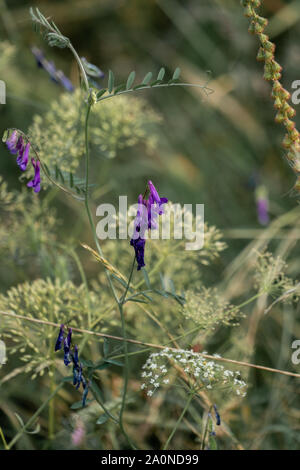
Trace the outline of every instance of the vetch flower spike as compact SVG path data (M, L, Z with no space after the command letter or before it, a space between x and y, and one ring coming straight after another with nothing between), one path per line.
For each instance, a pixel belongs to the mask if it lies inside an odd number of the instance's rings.
M158 192L150 179L148 182L149 197L147 201L142 195L139 195L138 200L138 208L136 217L134 223L134 233L130 243L133 247L135 251L135 255L137 263L137 270L139 270L145 266L144 256L145 246L145 232L148 227L148 230L157 229L157 217L163 213L162 205L168 202L168 198L160 198Z
M43 53L40 49L36 47L32 47L32 52L36 60L38 67L43 68L49 75L52 81L57 84L61 84L67 91L72 92L74 91L74 87L70 80L66 77L62 71L56 69L54 62L48 61L45 57Z

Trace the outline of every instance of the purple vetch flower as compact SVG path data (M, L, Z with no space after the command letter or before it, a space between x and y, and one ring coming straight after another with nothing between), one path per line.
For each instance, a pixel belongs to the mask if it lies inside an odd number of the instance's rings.
M85 427L83 422L79 418L75 428L71 435L72 444L77 447L81 445L84 439L85 435Z
M52 81L57 84L61 84L67 91L72 92L74 91L74 87L70 80L67 78L61 70L57 70L55 65L53 61L48 61L45 57L43 53L40 49L36 47L32 47L32 52L36 60L38 67L43 68L49 75Z
M269 222L268 207L268 203L267 199L263 199L261 198L257 200L257 210L258 220L261 225L267 225Z
M6 145L11 154L16 155L17 153L17 157L16 161L18 165L22 171L25 171L27 167L29 158L30 144L28 141L25 147L23 136L18 134L17 130L14 130L11 135L6 141Z
M25 147L25 150L23 147L22 152L22 153L20 152L18 157L17 162L21 170L24 171L26 170L28 164L30 147L30 143L28 142Z
M135 255L138 266L137 269L138 270L145 266L144 258L145 244L145 233L147 229L149 230L158 228L157 219L163 212L163 204L168 202L168 198L161 198L152 182L149 179L148 183L149 197L146 201L141 194L138 198L138 208L136 217L134 223L134 232L130 243L133 247L135 251Z
M221 423L221 418L216 405L215 403L213 406L215 414L216 420L216 425L220 425Z
M71 81L65 76L63 72L59 70L58 72L57 70L56 76L58 80L67 91L72 92L74 91L74 87Z
M61 324L57 340L55 346L55 351L61 350L63 342L64 338L64 324Z
M36 162L34 158L32 158L31 161L35 171L34 177L31 181L27 183L27 186L30 187L34 188L34 192L37 193L39 192L41 188L40 183L41 185L40 170L40 162L37 160Z
M267 192L264 186L258 186L255 192L257 216L259 223L264 226L268 224L270 220L268 210L269 212L269 203L268 199Z
M36 60L37 65L39 68L43 68L43 63L44 55L41 50L36 47L32 47L31 50Z
M7 147L10 152L10 153L15 154L17 153L17 147L16 149L17 139L18 135L16 130L14 130L9 138L7 139L6 144Z
M11 134L6 141L6 145L11 154L17 155L16 163L17 163L21 171L25 171L27 168L29 160L29 156L31 145L27 137L25 135L25 143L23 136L18 130L14 130ZM34 170L34 176L32 180L27 183L27 186L33 188L35 193L39 192L41 188L40 163L40 161L33 158L31 160Z

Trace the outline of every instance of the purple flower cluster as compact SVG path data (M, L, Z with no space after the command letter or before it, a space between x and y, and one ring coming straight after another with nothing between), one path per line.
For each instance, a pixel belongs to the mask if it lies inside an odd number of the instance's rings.
M146 230L157 229L158 227L157 220L159 215L163 214L163 204L168 202L168 198L161 198L152 182L149 179L147 187L147 193L149 190L149 196L147 200L140 194L138 198L138 208L136 217L134 223L134 232L130 244L134 247L137 264L138 264L137 269L138 270L145 266L144 258L145 242L145 236Z
M71 348L72 342L72 328L68 328L68 332L65 338L64 324L61 324L59 332L55 346L55 352L59 350L64 349L64 363L67 367L71 362L73 365L73 384L76 388L77 391L82 383L83 390L82 403L83 408L85 406L89 388L89 382L87 382L83 375L82 363L79 360L78 348L75 344L73 352Z
M10 136L6 141L6 145L11 154L17 155L16 161L21 171L25 171L27 168L29 160L30 142L25 143L22 135L18 134L17 130L14 130ZM34 170L34 177L32 181L28 182L27 186L33 188L35 193L39 192L41 188L40 167L40 162L32 158L31 160Z
M62 85L67 91L72 92L74 91L74 87L70 80L66 77L62 71L56 69L54 62L48 61L45 57L43 53L40 49L36 47L32 47L32 52L35 57L38 67L43 68L49 75L51 79L54 83Z

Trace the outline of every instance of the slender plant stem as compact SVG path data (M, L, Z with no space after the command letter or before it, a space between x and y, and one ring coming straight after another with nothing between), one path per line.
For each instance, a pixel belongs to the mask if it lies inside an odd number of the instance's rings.
M54 438L55 428L55 412L54 399L49 402L48 419L48 436L51 441ZM55 389L55 353L52 338L53 340L53 335L50 336L49 347L49 354L51 358L52 362L50 369L51 370L50 383L50 389L51 393L53 393ZM53 312L51 308L50 318L52 322L53 320Z
M126 338L125 319L123 309L123 302L119 299L111 278L109 271L105 268L106 275L113 295L118 307L120 313L122 333L124 348L125 363L124 368L124 382L122 400L119 416L119 425L122 432L127 439L131 447L135 449L135 447L128 435L124 427L123 420L123 414L125 407L128 383L129 373L128 347ZM85 179L85 206L90 224L94 239L99 255L103 258L103 253L97 237L96 230L92 215L90 210L89 203L89 151L88 128L91 105L89 101L87 108L85 123L85 144L86 156ZM125 297L127 293L132 275L134 265L133 263L131 272L125 292ZM122 299L125 299L124 294Z
M193 398L194 394L192 393L190 393L190 394L183 410L181 414L167 440L163 448L163 450L167 450L170 442L174 435L184 416L187 411L190 404Z
M86 73L81 60L78 55L75 49L71 43L69 43L69 48L73 54L77 62L80 69L81 74L84 81L85 86L87 93L89 90L89 85Z
M267 372L276 373L293 377L300 378L300 374L294 373L289 371L271 368L266 366L250 363L231 359L223 357L217 357L208 354L198 353L200 355L208 359L221 362L229 363L241 366L262 370ZM165 349L166 345L178 339L178 337L170 341L164 345L143 342L138 340L126 338L126 342L138 345L147 346L147 348L141 350L128 353L128 356L139 354L150 351L152 348L157 349ZM28 317L10 312L0 311L0 315L8 316L14 318L18 318L27 321L51 326L55 328L60 327L60 324L43 320ZM124 338L121 337L93 331L72 327L72 330L83 334L87 334L103 338L108 338L119 341L124 341ZM123 357L123 355L117 355L110 358L115 359ZM171 350L176 352L179 348L170 348ZM179 338L181 338L185 335L181 335Z
M35 421L37 418L48 404L55 396L64 385L62 381L55 389L48 398L38 409L32 416L28 421L16 435L10 442L7 446L6 450L10 450L23 434Z
M213 407L210 407L208 413L207 412L207 417L205 427L203 434L201 446L201 450L204 450L205 446L205 444L208 428L208 423L209 423L211 408Z
M0 436L3 442L4 448L6 450L8 450L8 446L6 440L2 429L0 425Z
M110 94L101 97L96 101L98 102L115 97L121 95L147 89L161 88L168 87L177 86L192 87L201 88L206 92L204 93L209 94L213 93L213 90L204 85L185 83L173 83L171 84L160 84L152 86L150 85L146 85L137 89L138 88L133 88L115 93L114 92Z
M124 359L125 363L124 372L124 380L122 400L119 416L120 427L124 434L126 434L125 429L124 431L123 416L126 402L127 390L128 388L129 370L128 344L126 335L125 318L124 314L123 307L133 274L135 263L135 257L134 257L131 269L126 288L121 300L118 305L119 305L119 309L121 320L122 331L124 350ZM135 448L135 447L130 440L128 436L127 437L132 447Z
M135 256L134 256L132 265L130 273L128 280L128 281L123 297L122 295L122 299L121 301L123 306L125 304L126 300L126 296L128 292L132 278L135 264Z

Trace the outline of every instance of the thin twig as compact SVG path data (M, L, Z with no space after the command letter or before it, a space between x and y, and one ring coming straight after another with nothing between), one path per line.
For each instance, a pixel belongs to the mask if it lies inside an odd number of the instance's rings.
M230 363L238 365L244 367L248 367L274 373L278 373L283 375L295 377L300 379L300 374L295 373L283 370L272 368L264 366L231 359L222 357L217 357L213 355L204 354L200 352L198 354L206 358L211 360ZM57 328L59 328L60 324L43 320L28 317L10 312L0 311L0 315L7 316L36 323L43 324ZM89 330L72 327L72 330L79 333L88 334L104 338L107 338L119 341L124 341L124 338L116 336L98 332L94 332ZM139 345L146 346L150 348L161 349L165 349L167 346L150 343L143 342L138 340L126 338L126 342ZM177 351L179 348L168 348L173 351Z

